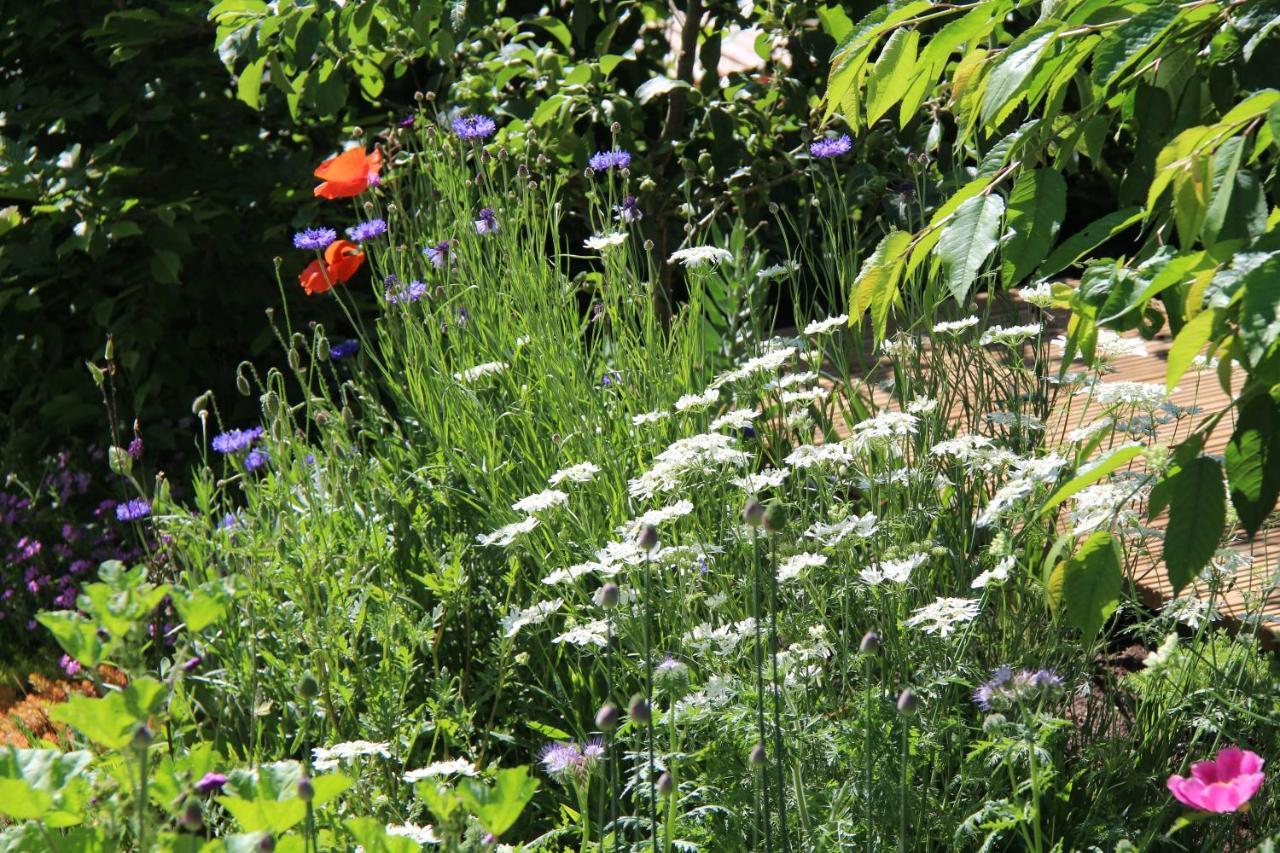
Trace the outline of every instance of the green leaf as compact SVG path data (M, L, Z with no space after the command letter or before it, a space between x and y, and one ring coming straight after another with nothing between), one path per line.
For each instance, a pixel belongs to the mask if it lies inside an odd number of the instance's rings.
M1252 539L1273 510L1280 495L1280 427L1280 404L1265 393L1252 398L1241 406L1235 429L1224 451L1225 465L1231 500L1242 525Z
M1219 317L1219 309L1211 309L1202 312L1184 326L1174 340L1167 357L1166 380L1166 389L1171 393L1192 363L1195 357L1200 354L1210 337Z
M13 820L39 820L53 806L53 796L45 791L38 790L22 779L10 779L0 778L0 813Z
M1079 258L1116 234L1138 222L1143 217L1143 209L1139 207L1128 207L1108 214L1091 223L1083 229L1070 237L1057 247L1042 264L1038 272L1041 277L1049 277L1075 263Z
M75 611L50 611L39 613L36 618L44 626L51 631L61 647L72 657L85 666L95 667L106 659L106 646L98 635L97 626Z
M1041 509L1040 516L1044 516L1061 503L1086 487L1100 480L1143 453L1144 448L1136 445L1128 445L1115 449L1110 455L1087 466L1055 492Z
M1007 228L1014 233L1005 243L1002 250L1003 257L1002 276L1006 288L1013 287L1029 275L1048 253L1056 238L1065 215L1066 203L1066 182L1058 172L1046 169L1038 169L1021 174L1013 186L1008 203Z
M636 89L635 94L640 104L647 104L662 95L678 89L691 89L690 84L685 81L664 77L654 77L642 84Z
M382 823L372 817L349 818L343 823L356 843L367 853L420 853L422 846L408 837L388 835Z
M571 34L567 25L558 18L547 16L534 19L528 23L542 28L557 40L566 51L571 50Z
M915 65L919 32L915 30L896 29L890 36L874 65L867 86L866 125L871 126L903 98L911 81Z
M1214 555L1224 532L1226 509L1221 467L1217 461L1205 456L1199 456L1176 468L1164 479L1169 508L1163 554L1169 579L1175 595L1192 580Z
M1249 366L1255 367L1262 362L1280 337L1280 254L1273 254L1241 277L1239 287L1244 289L1240 312L1240 338Z
M75 694L65 702L54 707L49 713L50 719L68 724L90 740L112 749L120 749L129 744L138 725L160 710L165 700L165 686L151 677L140 677L131 682L124 690L113 691L101 698L90 698Z
M1201 231L1202 239L1206 246L1211 246L1216 243L1225 226L1228 213L1231 208L1232 195L1236 188L1236 180L1245 147L1245 140L1241 137L1232 137L1224 142L1212 156L1212 176L1210 190L1210 200Z
M1129 67L1168 30L1180 12L1178 5L1170 2L1161 2L1140 13L1107 34L1093 54L1092 81L1096 87L1103 90Z
M231 602L231 597L228 591L216 581L191 590L174 587L169 591L172 602L189 631L198 632L221 619Z
M458 795L471 813L477 817L484 829L498 837L513 825L538 787L538 781L529 777L527 766L498 770L491 786L481 780L467 779L458 790Z
M276 834L285 832L304 820L306 816L306 803L296 797L286 800L268 800L264 799L248 800L233 796L219 796L217 801L229 811L245 832L260 832L264 831Z
M1123 580L1123 565L1120 546L1111 533L1097 530L1084 542L1073 556L1062 564L1060 583L1061 601L1069 623L1080 630L1087 642L1091 642L1105 621L1118 606Z
M935 252L940 260L946 285L957 302L963 305L971 287L986 260L999 243L999 230L1005 207L1003 198L995 192L976 196L961 205L943 230Z
M259 109L261 84L268 57L265 56L246 65L239 75L237 82L237 98L253 109Z
M1055 38L1056 27L1017 47L1012 46L989 73L980 109L980 119L985 123L999 123L1002 119L998 115L1004 111L1007 104L1011 106L1026 94L1018 91L1032 72L1045 50ZM1026 33L1017 40L1024 41Z
M21 224L22 220L21 214L17 205L5 207L0 210L0 237L17 227Z
M857 322L869 308L875 308L873 322L878 340L883 337L887 323L887 314L896 294L903 267L903 256L913 237L906 231L892 231L881 240L861 269L854 283L851 322Z

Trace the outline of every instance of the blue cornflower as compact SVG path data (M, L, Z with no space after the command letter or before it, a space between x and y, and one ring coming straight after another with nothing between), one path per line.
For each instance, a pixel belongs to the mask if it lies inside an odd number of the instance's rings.
M847 134L834 138L824 138L816 140L810 145L810 152L813 157L823 159L832 158L850 152L852 145L852 140Z
M439 243L433 246L429 246L423 250L424 254L433 265L437 268L444 268L450 257L450 244L447 240Z
M496 123L489 117L482 114L477 114L468 116L455 118L452 122L452 128L459 138L466 140L483 140L494 134L496 130Z
M121 521L134 521L143 519L150 515L151 509L150 503L142 498L136 498L117 505L115 510L117 519Z
M606 171L612 168L622 169L629 167L631 160L631 154L625 150L613 149L609 151L600 151L590 157L589 166L597 172Z
M330 356L332 360L337 361L347 358L358 352L360 345L359 341L355 339L349 339L333 345L330 349Z
M474 222L477 233L481 235L496 233L498 230L498 224L495 212L492 208L487 207L479 210L478 219Z
M264 465L269 461L269 456L266 450L259 448L253 448L245 457L243 465L246 471L251 472L255 471Z
M294 234L293 242L296 249L322 251L337 239L337 233L334 229L323 227L309 228Z
M263 434L263 430L260 426L244 430L233 429L215 436L211 442L213 449L219 453L228 454L238 452L249 448Z
M373 219L348 228L346 232L349 238L354 242L359 243L387 233L387 223L382 219Z
M640 220L643 216L643 211L639 208L637 199L633 194L624 198L623 202L615 208L619 220L626 223L632 223Z

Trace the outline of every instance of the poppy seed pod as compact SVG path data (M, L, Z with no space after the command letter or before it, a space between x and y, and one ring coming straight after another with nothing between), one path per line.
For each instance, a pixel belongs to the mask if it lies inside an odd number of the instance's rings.
M641 548L647 551L651 551L655 549L659 542L658 532L655 526L647 523L641 530L638 537L637 542Z
M276 844L273 836L269 834L264 833L259 840L256 846L258 853L271 853L275 850Z
M188 798L183 805L179 818L181 824L183 828L190 832L198 832L203 828L202 813L199 802L193 798Z
M617 606L620 598L620 589L616 583L608 582L601 586L597 591L595 597L597 605L605 609L611 609Z
M311 779L307 776L303 776L298 779L296 786L298 798L304 802L309 802L314 798L315 792Z
M637 724L644 725L649 723L651 719L651 707L649 703L643 695L637 694L631 700L629 708L629 715L632 721Z
M664 772L659 777L656 784L656 790L659 796L666 797L670 796L674 790L674 782L669 773Z
M862 654L871 655L875 655L879 650L881 646L881 639L879 634L873 630L866 633L862 639L859 649Z
M765 509L763 520L763 526L765 530L771 533L779 532L786 526L787 520L787 514L785 505L780 501L776 499L769 502Z
M897 708L900 714L906 716L910 716L915 714L918 708L919 702L917 695L909 687L901 692L897 701Z
M154 740L154 736L145 724L141 724L135 729L132 741L133 746L140 751L148 749Z
M758 743L754 745L749 754L749 761L752 766L761 767L765 765L767 756L765 747L763 743Z
M764 506L755 498L751 497L746 503L743 508L742 515L745 522L752 527L758 527L763 523L765 512Z
M309 700L317 697L319 693L319 685L315 678L310 672L305 672L301 678L298 687L298 693L301 698Z
M598 729L605 732L612 731L618 724L620 711L617 706L611 703L604 703L596 714L595 721Z

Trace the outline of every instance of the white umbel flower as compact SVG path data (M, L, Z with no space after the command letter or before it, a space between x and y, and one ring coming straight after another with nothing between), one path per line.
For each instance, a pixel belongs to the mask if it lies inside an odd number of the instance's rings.
M1008 579L1010 571L1014 568L1016 561L1015 556L1009 555L1000 560L995 567L982 572L972 581L971 587L975 589L981 589L991 585L999 585Z
M970 622L977 617L980 611L980 602L976 599L948 597L940 597L930 604L913 611L913 615L904 621L908 627L920 627L926 634L936 634L944 638L950 635L958 624Z
M501 619L500 624L506 638L512 639L525 627L542 623L551 615L560 609L563 603L562 598L555 598L546 601L540 602L526 609L512 608L509 614Z
M808 569L823 566L829 561L825 555L809 553L801 553L789 557L780 564L777 573L778 582L785 582L798 578Z
M510 545L519 535L530 532L536 528L540 522L536 516L528 516L527 518L508 524L491 533L477 535L476 542L482 546L493 546L504 547Z
M813 336L825 334L831 332L844 326L848 323L850 317L846 314L840 314L840 315L829 317L823 320L814 321L809 323L804 330L805 336Z
M1013 346L1040 334L1043 328L1041 324L1029 324L1005 327L1001 326L992 326L982 333L978 342L983 346L996 344L1009 346Z
M557 471L550 476L548 484L552 486L556 486L566 481L577 483L585 483L591 481L597 473L601 470L599 466L591 462L582 462Z
M849 536L862 539L870 538L876 530L877 517L871 512L863 516L853 514L838 522L830 523L816 522L805 531L804 536L817 540L827 547L834 547Z
M726 427L740 430L750 427L755 418L759 417L759 412L751 409L736 409L725 413L712 421L709 427L709 431L718 431Z
M411 784L428 779L449 776L464 776L473 777L479 775L476 768L468 759L460 759L438 761L424 767L407 771L403 777L405 782Z
M707 264L716 265L724 261L732 260L733 255L728 251L717 247L707 246L698 246L678 250L672 253L668 262L673 263L679 262L686 267L694 268Z
M548 489L541 492L527 496L512 504L513 510L530 514L550 509L567 504L568 496L565 492L554 489Z
M932 328L932 333L940 335L956 335L976 325L980 322L980 318L976 316L970 316L965 318L953 321L944 321L936 323Z
M581 647L593 645L603 648L607 647L609 626L606 620L595 620L572 628L551 640L553 644L567 643Z
M821 445L801 445L797 447L784 459L784 463L794 469L805 469L826 464L846 465L852 462L855 458L843 444L832 443Z
M601 251L608 248L620 245L626 240L628 236L626 232L611 232L603 234L597 234L587 238L584 242L585 248L595 251Z
M454 379L465 384L470 384L484 377L501 373L507 370L509 366L506 362L495 361L478 365L454 374Z
M718 402L719 398L718 389L709 389L700 394L686 394L679 398L673 406L676 412L701 411Z

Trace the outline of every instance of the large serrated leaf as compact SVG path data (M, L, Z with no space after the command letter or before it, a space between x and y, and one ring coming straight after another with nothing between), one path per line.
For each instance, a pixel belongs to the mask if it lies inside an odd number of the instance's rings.
M1161 38L1179 15L1180 9L1176 3L1160 2L1135 16L1106 35L1094 53L1091 79L1096 88L1104 89L1141 57L1143 53Z
M1048 253L1056 238L1065 215L1066 203L1066 182L1059 173L1045 168L1020 174L1010 193L1008 204L1007 227L1013 233L1003 247L1002 277L1006 288L1014 286L1031 273Z
M919 31L898 29L891 34L873 67L866 89L866 122L868 126L872 125L902 99L910 85L916 62L916 51L919 38Z
M1055 36L1056 30L1049 30L1028 41L1025 34L1006 52L1000 62L990 71L979 113L983 123L989 123L1003 111L1006 105L1025 95L1020 89L1035 68L1042 55Z
M912 238L911 232L893 231L884 237L860 271L854 283L851 318L856 323L868 309L873 309L873 322L877 339L883 338L886 329L888 309L896 295L904 264L904 256Z
M1270 256L1242 276L1238 285L1244 290L1240 312L1240 339L1249 365L1257 367L1280 339L1280 253Z
M936 249L942 268L947 288L959 304L964 304L973 283L985 262L999 243L1000 226L1005 207L1003 198L994 192L976 196L960 206L943 230Z
M1057 587L1069 623L1079 629L1087 642L1091 642L1118 604L1123 580L1123 566L1120 547L1112 534L1106 531L1097 531L1091 535L1069 559L1062 564L1060 578L1056 568L1050 579L1051 589Z
M1224 530L1226 511L1222 468L1216 460L1204 455L1189 460L1166 477L1163 484L1169 507L1163 554L1169 579L1175 595L1195 578L1216 552Z
M1280 495L1280 404L1264 393L1241 405L1235 429L1224 451L1225 465L1231 500L1242 525L1252 539L1273 510Z
M1074 263L1085 254L1121 231L1139 221L1143 215L1142 207L1130 207L1115 211L1096 220L1060 244L1046 259L1039 269L1039 276L1048 277L1061 271Z
M1210 309L1199 314L1179 331L1169 351L1166 369L1166 390L1171 393L1195 359L1196 355L1200 354L1211 335L1218 318L1218 309Z

